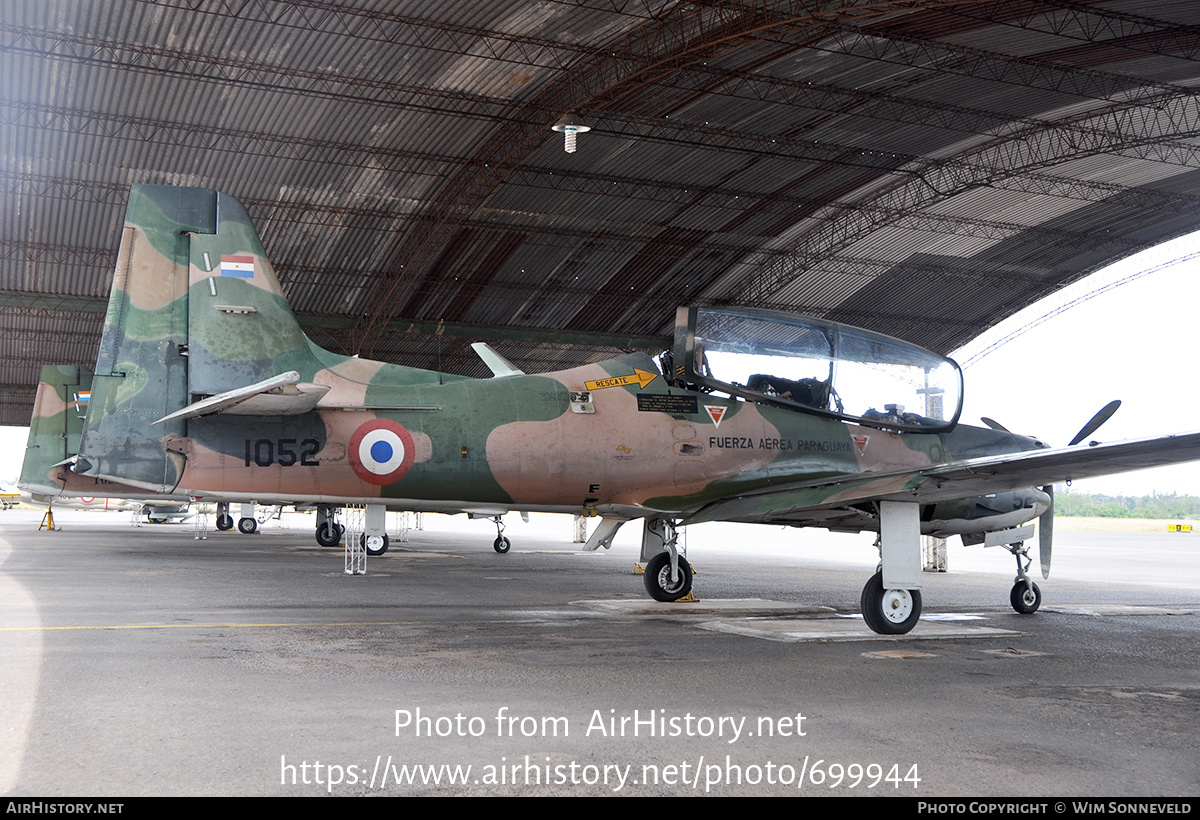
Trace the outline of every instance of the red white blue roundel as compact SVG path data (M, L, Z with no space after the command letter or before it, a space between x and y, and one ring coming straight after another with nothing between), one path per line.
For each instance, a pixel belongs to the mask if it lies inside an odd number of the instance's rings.
M363 480L369 483L382 486L398 481L408 473L414 462L415 448L411 434L401 424L385 419L375 419L362 424L353 434L349 443L349 459L354 472Z

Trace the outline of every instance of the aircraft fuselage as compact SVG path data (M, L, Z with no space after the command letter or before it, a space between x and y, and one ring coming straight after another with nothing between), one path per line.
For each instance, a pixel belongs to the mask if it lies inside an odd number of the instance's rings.
M587 382L615 381L637 369L654 371L650 357L634 355L556 373L390 387L334 384L331 397L353 387L365 391L361 408L317 408L301 415L268 417L219 414L188 420L186 434L169 440L166 449L183 457L182 478L175 492L201 494L219 485L222 494L271 501L341 503L376 498L391 507L410 510L515 509L563 512L693 515L711 502L772 487L853 474L878 485L877 495L901 491L914 481L915 469L975 456L1034 449L1040 445L1027 437L961 425L946 433L898 433L669 385L661 378L585 391ZM815 487L809 506L838 506L837 492ZM781 512L773 509L739 515L741 520L765 520ZM337 382L328 370L322 382Z

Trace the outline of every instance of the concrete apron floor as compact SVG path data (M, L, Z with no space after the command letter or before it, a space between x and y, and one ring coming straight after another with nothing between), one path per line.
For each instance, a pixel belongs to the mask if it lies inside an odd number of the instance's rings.
M510 524L511 553L494 554L490 523L432 516L357 577L342 573L342 551L314 545L311 516L293 516L252 536L213 532L196 541L192 523L132 528L124 514L58 513L63 532L37 533L38 513L17 510L0 513L1 790L10 795L308 794L817 794L922 796L1063 795L1168 796L1194 794L1200 786L1200 664L1196 659L1200 564L1190 535L1057 532L1054 569L1039 614L1019 617L1007 606L1014 566L1008 554L951 547L950 573L926 576L923 619L908 636L882 637L868 631L858 615L858 596L876 561L868 539L724 524L698 527L687 535L698 603L660 605L646 598L636 575L637 527L607 552L581 554L570 542L570 519L535 516L532 525Z

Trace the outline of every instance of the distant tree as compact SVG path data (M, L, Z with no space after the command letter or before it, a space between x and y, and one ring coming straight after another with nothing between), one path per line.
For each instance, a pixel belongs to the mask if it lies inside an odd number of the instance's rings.
M1055 496L1055 515L1070 517L1141 518L1148 519L1177 519L1200 518L1200 497L1172 494L1154 494L1147 496L1112 496L1100 494L1077 493L1058 487Z

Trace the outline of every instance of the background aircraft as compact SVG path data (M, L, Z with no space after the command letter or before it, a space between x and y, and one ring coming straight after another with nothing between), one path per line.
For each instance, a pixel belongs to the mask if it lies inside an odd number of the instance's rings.
M22 501L21 493L18 489L6 484L0 484L0 506L4 509L9 509L15 506Z
M52 497L22 492L22 500L33 506L62 509L62 508L109 512L133 512L147 523L176 523L188 520L196 515L189 505L166 502L138 501L122 498L100 498L84 496L76 497L63 495Z
M143 488L85 476L72 469L90 400L93 371L82 367L62 365L42 365L17 494L18 499L37 506L95 510L136 511L150 523L188 520L194 515L190 507L191 498L187 495L153 492ZM225 531L234 527L229 501L217 501L217 527ZM237 525L242 533L252 533L258 528L253 506L248 505Z
M132 191L74 474L170 495L247 498L266 503L314 503L326 511L347 504L367 505L365 543L374 554L386 551L385 508L497 516L513 508L604 516L588 546L607 545L625 520L645 519L642 549L649 593L669 601L690 591L691 571L676 549L676 528L695 522L726 520L879 531L882 566L862 590L864 621L877 632L906 633L920 617L921 532L1005 545L1017 556L1018 578L1010 598L1017 611L1036 611L1041 592L1027 575L1026 521L1050 514L1051 497L1040 484L1200 458L1200 434L1054 450L1034 438L959 424L962 376L954 362L904 342L843 325L778 314L681 308L674 347L660 369L647 355L632 355L556 373L527 376L482 347L495 378L481 380L337 355L313 345L296 324L256 232L240 202L206 189L135 186ZM1043 571L1048 571L1049 539L1044 540ZM1085 439L1105 415L1080 430Z

